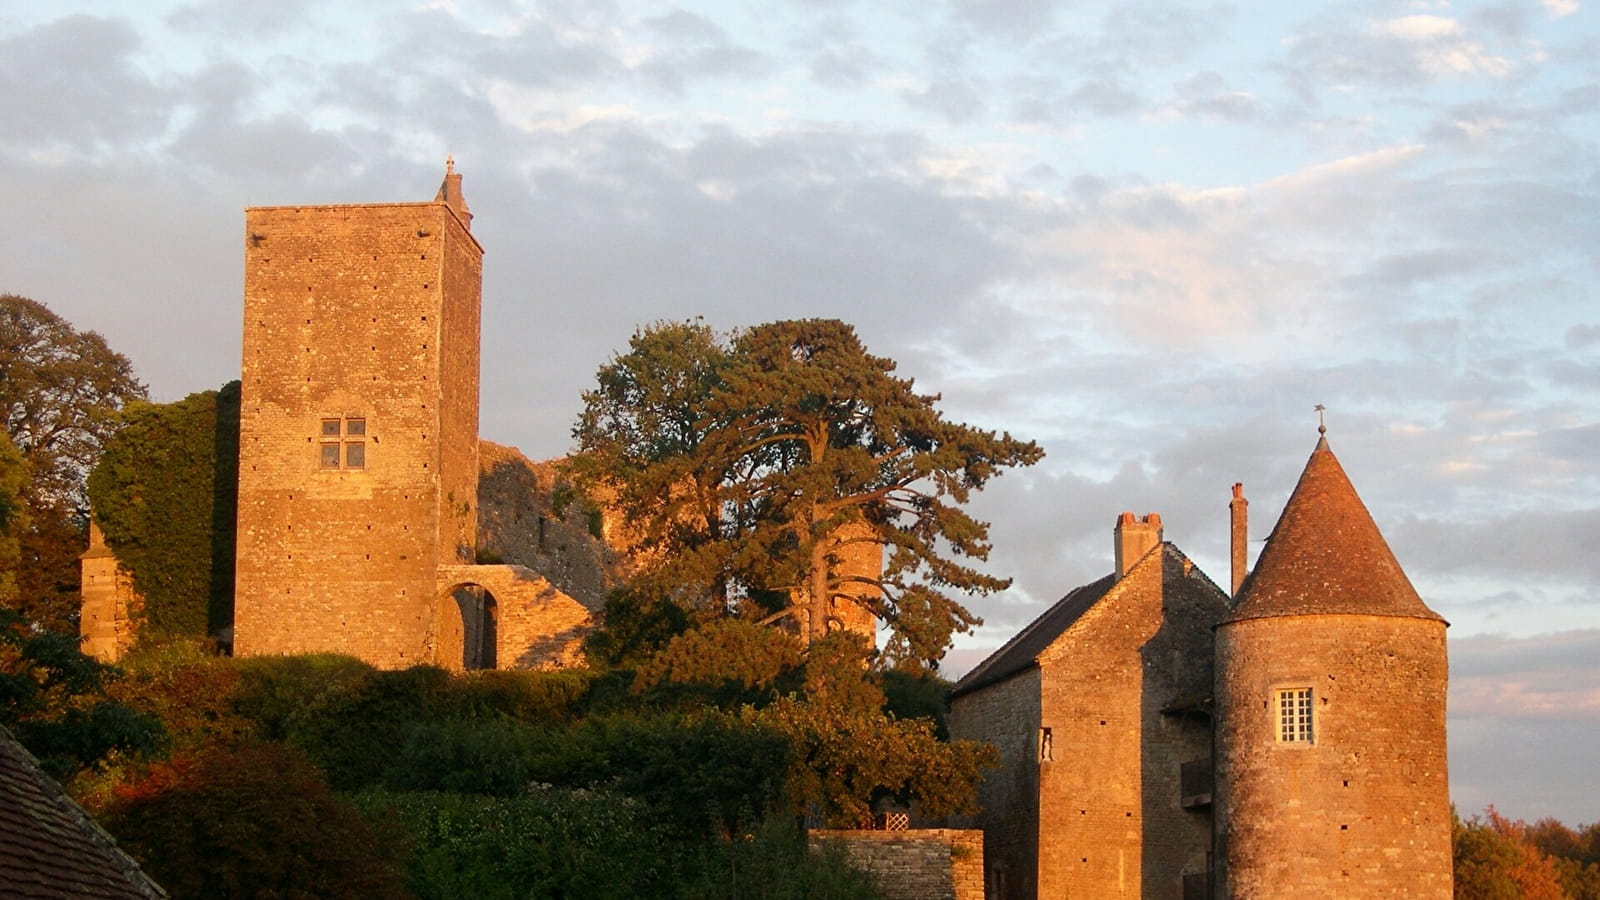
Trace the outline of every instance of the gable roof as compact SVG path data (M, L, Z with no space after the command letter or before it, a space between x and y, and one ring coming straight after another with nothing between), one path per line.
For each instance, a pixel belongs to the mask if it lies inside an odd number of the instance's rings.
M1239 601L1224 623L1279 616L1327 614L1357 614L1444 620L1425 605L1398 563L1324 437L1320 438L1253 570L1241 587Z
M38 762L4 727L0 727L0 896L29 900L142 900L167 897L166 892L143 874L134 860L117 848L114 841L40 768Z
M960 679L950 692L952 698L1004 680L1036 664L1039 655L1109 591L1118 580L1114 572L1088 584L1075 588Z
M1161 542L1137 561L1121 580L1113 573L1071 591L959 680L951 691L952 698L998 683L1037 665L1040 657L1053 643L1099 602L1111 594L1121 581L1131 579L1141 568L1171 563L1182 567L1183 574L1198 573L1223 604L1227 597L1171 542Z

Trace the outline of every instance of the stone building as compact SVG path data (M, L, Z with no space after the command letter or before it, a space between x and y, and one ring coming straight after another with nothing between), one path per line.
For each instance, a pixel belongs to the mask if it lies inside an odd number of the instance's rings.
M1236 604L1216 629L1216 812L1219 867L1218 896L1245 898L1280 897L1291 884L1297 896L1339 898L1449 898L1452 894L1451 820L1446 764L1446 624L1416 593L1324 438L1314 451Z
M1123 513L1114 530L1114 572L1072 591L962 679L951 694L952 737L992 741L1001 753L1004 767L981 784L979 826L984 829L989 897L1182 897L1184 877L1205 879L1210 848L1211 821L1206 798L1186 794L1181 775L1207 766L1212 732L1203 702L1212 684L1211 626L1227 612L1227 596L1174 545L1163 541L1160 516Z
M1246 503L1237 484L1232 503L1233 602L1160 534L1160 517L1123 514L1115 532L1113 574L1074 590L961 680L952 693L951 734L996 742L1003 766L981 787L989 898L1081 897L1206 898L1347 898L1450 897L1452 885L1445 733L1446 623L1418 597L1324 439L1320 439L1253 572L1244 575Z
M525 565L478 564L479 352L482 247L470 232L471 217L452 164L433 202L251 208L246 211L243 345L234 648L237 655L315 652L344 652L385 668L431 663L452 667L538 666L570 661L590 611Z

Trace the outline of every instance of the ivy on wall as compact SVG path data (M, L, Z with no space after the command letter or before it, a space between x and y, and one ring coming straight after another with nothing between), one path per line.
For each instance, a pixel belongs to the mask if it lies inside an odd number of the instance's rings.
M108 545L132 575L134 587L144 599L140 639L214 634L231 624L237 494L239 419L239 382L233 381L218 391L200 392L169 404L134 403L121 412L122 426L107 444L87 483L91 505Z

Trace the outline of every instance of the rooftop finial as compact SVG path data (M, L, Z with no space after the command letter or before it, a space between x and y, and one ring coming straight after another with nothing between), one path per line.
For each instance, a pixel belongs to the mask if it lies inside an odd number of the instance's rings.
M1325 435L1327 429L1324 420L1324 414L1326 407L1320 403L1315 405L1314 409L1318 412L1319 422L1318 431L1320 435Z
M447 175L454 173L454 165L453 152L447 155L446 165L447 167Z

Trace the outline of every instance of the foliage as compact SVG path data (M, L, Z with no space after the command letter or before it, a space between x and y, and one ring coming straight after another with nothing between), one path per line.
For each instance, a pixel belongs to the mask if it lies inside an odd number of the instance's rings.
M79 653L76 636L34 629L15 611L0 608L0 725L4 725L39 759L46 772L64 783L80 772L101 766L115 753L141 754L155 751L165 742L159 722L106 695L106 686L117 674L115 669Z
M635 691L672 686L698 688L689 695L697 700L726 707L741 702L756 702L773 689L784 675L799 669L803 659L803 648L793 636L743 620L733 619L713 622L678 636L640 667L634 685Z
M231 699L238 713L252 722L259 736L265 739L291 741L307 720L324 710L324 694L349 695L378 674L371 665L353 657L334 654L304 654L306 655L254 657L232 660L231 665L238 673L237 696Z
M537 782L572 788L606 786L644 803L663 827L686 839L729 833L765 814L779 799L788 746L782 736L734 716L707 712L688 716L625 714L592 717L565 728L505 720L413 723L404 742L384 763L382 785L392 790L466 792L510 796Z
M103 820L110 832L174 898L356 898L408 896L395 856L354 806L331 791L314 766L299 752L279 744L263 743L187 756L154 767L144 778L119 790Z
M0 294L0 417L5 431L33 468L33 497L50 505L82 510L83 483L107 437L117 429L114 413L125 404L145 397L145 387L134 378L130 361L112 350L97 332L80 332L37 301L11 294Z
M607 595L600 617L603 625L585 638L584 649L586 660L591 667L602 670L633 667L641 664L663 649L671 640L686 631L692 624L690 612L668 598L620 587Z
M708 845L699 857L697 871L681 880L674 895L691 900L739 900L746 897L762 900L874 900L882 897L871 876L849 866L840 847L828 845L817 853L807 851L803 833L793 817L771 816L749 834Z
M1554 860L1526 841L1524 823L1507 820L1490 805L1483 818L1454 819L1453 844L1455 896L1466 900L1560 900L1564 895Z
M513 797L487 797L434 792L365 792L354 799L373 821L395 822L409 836L411 888L420 898L613 898L657 897L690 900L757 898L765 900L869 900L880 896L868 877L849 868L838 853L809 854L792 820L772 818L729 840L680 843L654 823L650 811L634 799L614 791L536 785Z
M28 483L27 467L19 451L4 433L0 431L0 608L10 608L18 597L17 570L21 560L21 535L27 531L29 522L24 503L24 491Z
M88 479L88 494L108 545L131 574L134 586L144 600L140 639L205 636L231 624L238 467L239 381L217 390L194 394L169 404L131 403L119 413L120 430L106 440L101 457Z
M448 718L451 678L447 671L426 665L398 671L374 671L365 677L337 684L319 693L292 723L286 738L307 752L337 790L356 790L379 783L392 753L404 744L410 731L418 721Z
M11 571L16 593L10 602L34 625L64 632L76 632L79 576L78 555L82 552L86 533L84 481L106 438L116 429L115 412L128 402L145 397L145 387L134 378L129 360L111 350L97 333L78 331L38 302L11 294L0 294L0 425L25 462L29 480L22 494L28 526L17 535L22 557Z
M890 670L881 673L880 685L885 697L887 711L899 718L924 718L932 721L936 735L943 741L949 738L947 723L949 695L953 686L950 682L930 672L910 672L902 670Z
M790 764L785 774L787 795L794 811L806 811L837 827L857 827L869 818L877 801L890 799L900 804L915 803L920 813L931 818L976 811L976 786L984 771L997 767L1000 759L992 745L973 741L940 741L932 718L900 719L883 711L884 696L849 642L853 635L836 635L814 646L805 668L805 692L782 697L763 710L746 709L746 719L784 734L791 748Z
M594 494L609 496L634 542L641 569L632 586L644 596L662 596L715 617L730 614L765 620L791 617L808 644L835 626L834 603L863 601L894 632L887 649L890 659L908 665L935 663L956 633L978 622L949 592L991 592L1010 583L961 562L988 558L987 526L965 514L960 507L1005 467L1031 464L1043 456L1037 445L948 421L934 408L938 397L916 394L911 381L893 376L894 362L868 354L850 326L834 320L780 321L722 337L700 323L662 323L634 334L629 350L601 368L574 433L581 448L570 469ZM880 577L852 570L844 562L863 543L888 556Z
M667 885L668 861L646 812L636 801L611 793L537 786L515 797L489 797L443 793L365 793L355 798L370 818L395 822L409 837L412 847L409 869L412 888L423 899L471 897L486 900L550 897L627 898L661 895Z
M175 641L138 647L120 661L121 676L109 685L108 696L160 721L170 740L172 752L194 753L209 747L235 747L261 734L252 718L240 712L241 671L244 667L230 658L217 656L211 642L196 640L187 642Z
M1600 900L1600 821L1574 830L1551 818L1544 818L1530 825L1522 825L1523 839L1554 860L1556 869L1566 896L1579 900Z

